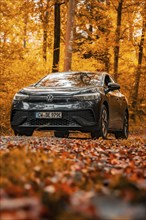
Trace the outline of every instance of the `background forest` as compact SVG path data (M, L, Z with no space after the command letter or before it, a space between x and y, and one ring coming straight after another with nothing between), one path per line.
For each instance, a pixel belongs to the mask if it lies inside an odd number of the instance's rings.
M9 123L9 119L11 104L14 94L23 87L35 82L48 73L58 71L62 71L66 68L64 63L65 61L65 53L67 30L69 30L67 19L70 17L72 21L73 38L71 44L72 59L71 62L71 70L79 70L108 71L121 86L121 90L127 97L129 101L131 119L135 122L141 120L142 121L146 115L146 95L145 91L146 83L146 49L144 40L146 29L146 4L145 0L70 0L1 0L1 54L0 93L0 121L2 134L11 134L11 129ZM69 7L74 1L74 7Z

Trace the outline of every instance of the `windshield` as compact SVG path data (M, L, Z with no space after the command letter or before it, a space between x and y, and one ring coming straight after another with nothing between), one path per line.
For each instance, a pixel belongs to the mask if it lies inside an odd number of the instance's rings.
M94 73L93 71L92 73L88 72L84 72L70 73L67 72L63 73L58 73L50 74L48 75L36 84L36 87L65 87L76 87L78 88L90 86L101 86L102 82L102 75L96 72Z

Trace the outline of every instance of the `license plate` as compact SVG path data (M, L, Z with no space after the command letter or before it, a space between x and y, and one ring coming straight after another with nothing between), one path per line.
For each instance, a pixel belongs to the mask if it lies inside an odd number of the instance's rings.
M36 114L36 118L62 118L62 112L37 112Z

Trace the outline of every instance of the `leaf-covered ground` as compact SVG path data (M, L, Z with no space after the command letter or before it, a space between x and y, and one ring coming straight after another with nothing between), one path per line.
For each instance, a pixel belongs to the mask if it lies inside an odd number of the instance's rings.
M131 135L128 140L117 140L113 138L106 140L98 139L100 140L82 139L76 138L62 139L51 137L0 137L0 219L3 220L92 220L144 220L146 216L146 211L145 207L146 201L146 149L144 136L137 136Z

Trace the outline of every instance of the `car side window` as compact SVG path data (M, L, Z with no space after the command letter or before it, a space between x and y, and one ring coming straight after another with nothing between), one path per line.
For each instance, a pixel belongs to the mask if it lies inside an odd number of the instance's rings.
M104 83L104 87L108 87L108 83L113 82L113 80L111 80L111 79L107 74L105 77Z

